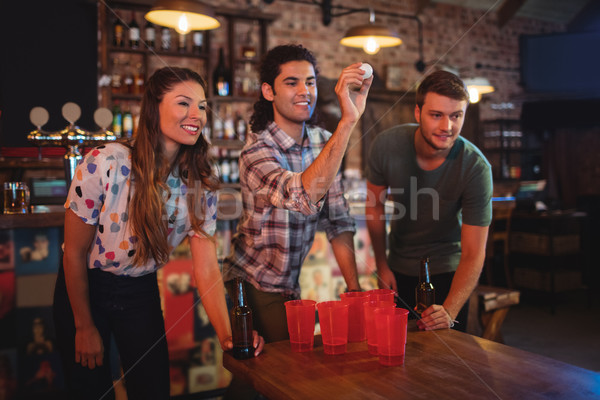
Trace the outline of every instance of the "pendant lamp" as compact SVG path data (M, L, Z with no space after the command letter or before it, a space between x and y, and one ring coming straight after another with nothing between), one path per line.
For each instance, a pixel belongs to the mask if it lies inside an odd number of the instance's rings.
M220 27L220 23L215 17L214 10L209 6L194 0L158 0L149 12L144 17L149 21L155 24L175 29L179 34L185 34L191 31L200 30L211 30Z
M396 31L384 25L378 25L374 23L375 19L374 11L371 8L370 13L370 22L369 24L357 26L350 28L340 42L343 46L362 48L368 54L375 54L383 47L391 47L401 45L402 41Z
M482 95L496 91L487 78L483 77L475 77L473 78L469 78L463 79L464 84L466 85L469 93L471 103L476 103L480 101Z

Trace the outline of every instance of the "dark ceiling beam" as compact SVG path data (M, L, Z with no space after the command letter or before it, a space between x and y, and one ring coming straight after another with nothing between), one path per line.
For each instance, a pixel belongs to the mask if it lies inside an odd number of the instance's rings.
M498 17L497 23L499 28L502 28L518 11L522 7L526 0L505 0L499 7L497 13L497 19Z
M585 32L600 31L600 1L596 0L590 0L575 16L572 20L568 22L567 31L572 32Z

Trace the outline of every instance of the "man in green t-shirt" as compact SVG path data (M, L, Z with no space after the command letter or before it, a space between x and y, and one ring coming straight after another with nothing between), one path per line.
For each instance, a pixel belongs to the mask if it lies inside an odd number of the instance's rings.
M396 289L400 299L399 306L411 309L415 307L415 295L421 258L429 256L431 280L435 288L435 304L424 310L417 325L422 329L439 329L451 327L458 321L457 329L465 330L467 307L463 307L478 282L484 261L486 240L491 219L492 176L489 163L474 145L460 136L468 103L468 92L463 82L454 74L444 71L437 71L426 77L417 90L415 116L418 124L399 125L379 134L373 142L368 160L367 185L369 196L366 208L366 218L376 260L379 287ZM392 227L386 238L385 202L389 195L393 201L394 213L388 216ZM389 243L389 252L386 258L386 243Z

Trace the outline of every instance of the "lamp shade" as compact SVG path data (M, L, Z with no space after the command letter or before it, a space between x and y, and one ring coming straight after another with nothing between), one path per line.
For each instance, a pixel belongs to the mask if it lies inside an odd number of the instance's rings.
M391 47L400 45L402 42L397 32L383 25L367 24L350 28L340 42L343 46L363 48L368 54L374 54L382 47Z
M495 88L491 84L487 78L483 77L475 77L473 78L469 78L463 79L464 84L466 85L469 93L471 103L477 103L481 99L481 95L484 94L490 93L495 91Z
M193 30L210 30L220 27L220 23L215 17L214 10L210 7L197 1L191 0L158 0L149 12L144 16L147 20L155 24L175 29L178 32L184 34Z

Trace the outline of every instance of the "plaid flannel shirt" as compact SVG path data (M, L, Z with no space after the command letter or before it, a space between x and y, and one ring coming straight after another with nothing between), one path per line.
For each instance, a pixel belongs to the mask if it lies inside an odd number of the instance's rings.
M243 214L232 242L232 253L224 260L223 271L225 282L240 276L261 291L280 293L287 296L299 297L300 291L298 280L301 266L312 245L317 229L325 231L329 240L346 231L355 232L354 220L350 217L347 203L344 197L341 176L339 172L326 195L316 205L311 201L302 184L301 174L317 157L331 136L329 132L318 127L307 126L301 147L273 122L264 130L257 134L251 133L239 161L243 203Z

